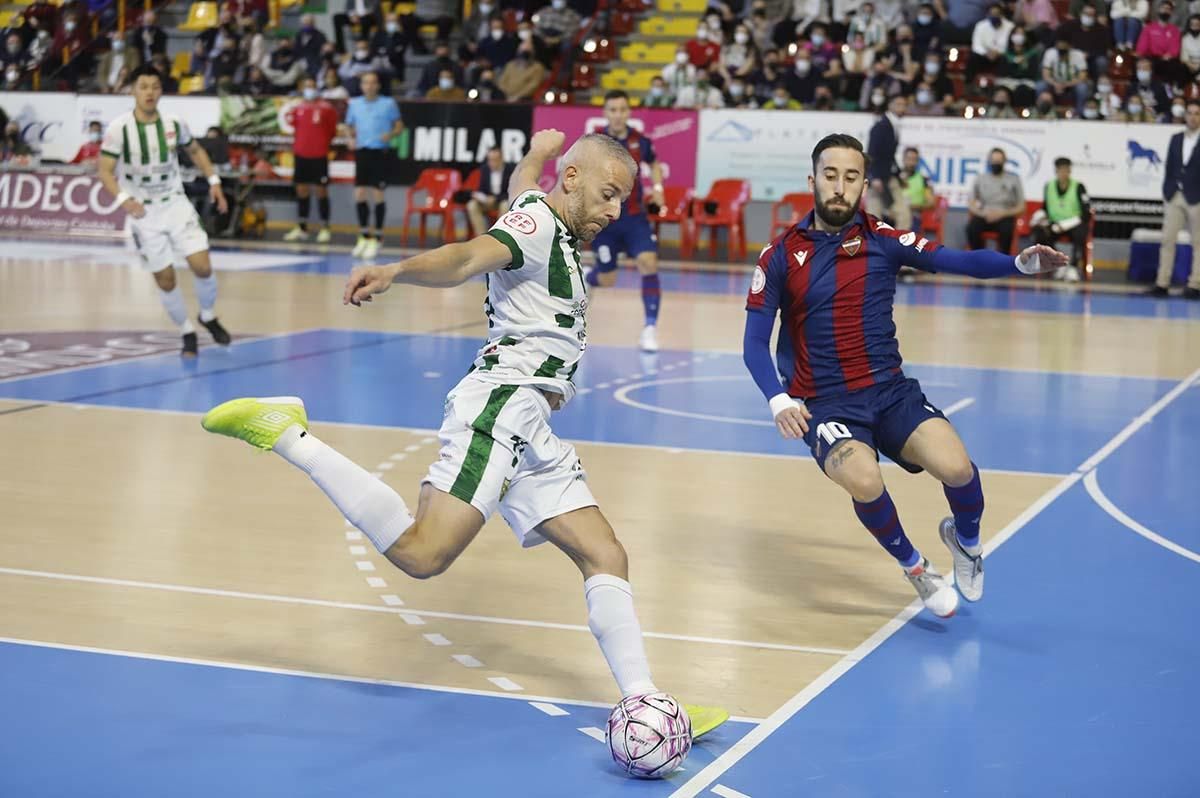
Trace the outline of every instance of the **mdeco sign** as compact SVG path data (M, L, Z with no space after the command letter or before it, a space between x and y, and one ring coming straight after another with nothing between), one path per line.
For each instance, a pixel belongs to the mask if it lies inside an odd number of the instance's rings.
M65 174L40 171L36 172L7 172L0 175L0 230L75 236L100 236L118 238L123 236L126 214L106 191L95 176L90 174Z

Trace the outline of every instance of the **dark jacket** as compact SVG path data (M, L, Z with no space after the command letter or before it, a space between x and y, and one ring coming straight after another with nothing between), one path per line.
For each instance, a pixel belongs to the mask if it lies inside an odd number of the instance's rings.
M869 180L879 179L886 181L896 170L896 151L898 147L898 135L889 117L883 114L872 127L869 133L867 152L869 163L867 169L867 176Z
M1185 200L1189 205L1200 203L1200 142L1193 150L1187 163L1183 164L1182 157L1184 133L1180 132L1172 136L1167 151L1166 165L1164 171L1163 196L1165 200L1170 201L1181 187Z

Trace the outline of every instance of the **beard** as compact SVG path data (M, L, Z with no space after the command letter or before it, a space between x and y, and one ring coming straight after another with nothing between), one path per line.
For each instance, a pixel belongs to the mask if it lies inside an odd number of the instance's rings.
M591 230L584 206L584 201L581 193L568 194L567 215L566 222L571 233L581 241L586 243L593 240L600 230Z
M851 203L847 198L831 198L828 202L818 194L815 198L815 212L826 225L835 228L841 228L851 221L857 211L858 201ZM830 203L835 201L844 203L830 207Z

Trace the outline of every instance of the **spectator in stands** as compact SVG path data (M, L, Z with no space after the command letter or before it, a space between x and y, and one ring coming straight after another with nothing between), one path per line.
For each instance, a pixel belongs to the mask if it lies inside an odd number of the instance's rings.
M1134 123L1152 123L1157 121L1157 116L1146 104L1142 96L1131 92L1127 98L1124 109L1119 121Z
M518 24L517 31L518 45L524 42L530 42L532 46L533 58L542 62L544 66L549 67L552 62L548 54L548 50L543 40L538 34L530 21L524 20Z
M1029 35L1035 38L1038 43L1048 46L1053 44L1054 31L1059 27L1059 18L1056 10L1051 0L1019 0L1014 16L1014 24L1025 29ZM1035 43L1031 41L1027 43L1032 47Z
M127 49L125 41L118 33L114 32L111 36L111 42L110 49L101 56L95 75L95 86L99 92L108 94L116 91L132 69L132 53Z
M948 13L942 15L946 20L944 34L948 43L963 44L972 42L974 30L979 22L985 20L991 8L995 4L994 0L955 0L948 5Z
M649 88L646 95L640 103L641 107L656 108L669 108L674 106L675 97L668 90L667 83L661 75L653 77Z
M425 64L417 84L417 92L419 96L423 96L431 89L436 86L442 69L450 69L454 74L456 83L460 85L464 82L461 68L451 56L449 42L440 41L435 44L434 58ZM511 94L506 90L505 92L511 99Z
M261 26L253 17L246 17L241 22L242 38L239 45L243 65L260 66L266 58L267 53L266 46L266 40L261 30Z
M1060 118L1055 99L1054 93L1048 89L1038 92L1034 107L1031 110L1029 118L1040 120L1055 120Z
M333 16L333 22L337 53L345 53L345 28L350 27L355 40L363 39L369 40L374 30L378 27L379 19L379 5L378 0L346 0L345 12ZM425 52L423 45L419 52Z
M1097 121L1103 119L1101 112L1101 102L1097 97L1093 96L1087 99L1081 113L1081 118L1088 121Z
M812 28L807 42L800 45L799 50L807 50L812 60L814 69L821 74L831 78L842 73L842 48L828 36L826 25L817 22Z
M580 28L582 22L579 14L567 5L567 0L551 0L549 7L544 7L534 15L535 29L547 46L560 55L566 62L568 70L573 62L574 46L574 39Z
M311 75L319 74L322 64L322 53L327 43L325 35L315 27L315 17L311 14L304 14L301 18L301 26L295 37L294 48L297 57L305 62L307 73Z
M1013 23L1003 17L1003 7L998 3L991 3L987 17L981 20L975 25L972 36L971 52L966 69L966 80L971 83L979 72L995 73L1001 68L1009 37L1014 27Z
M1115 120L1120 112L1122 104L1121 96L1115 91L1111 78L1104 74L1098 79L1096 89L1096 98L1098 99L1101 118L1107 120Z
M1200 139L1200 101L1190 99L1187 104L1184 130L1173 135L1167 149L1162 195L1165 202L1160 253L1160 262L1155 286L1147 293L1151 296L1167 297L1174 269L1177 236L1182 229L1187 228L1192 242L1192 266L1184 297L1193 300L1200 300L1200 237L1200 160L1195 155L1196 146Z
M858 104L861 91L868 75L871 71L875 60L875 52L866 46L865 39L861 33L855 33L848 47L842 54L842 64L845 74L842 84L841 99Z
M141 64L149 62L154 55L159 53L166 54L167 48L167 34L157 23L156 11L148 10L143 13L140 26L128 30L126 42L129 53L129 66L131 70Z
M406 54L410 44L407 35L402 31L398 15L389 12L385 17L383 27L375 32L370 41L370 47L378 62L385 67L389 78L402 84L405 79Z
M1025 108L1033 103L1037 83L1041 79L1042 49L1035 43L1030 43L1030 37L1022 27L1014 28L1009 40L1009 46L1005 54L1005 61L1000 74L1014 90L1013 103L1018 107Z
M242 93L255 98L259 98L271 95L275 87L267 78L260 67L255 65L250 65L245 69L240 88Z
M888 64L889 72L895 79L901 82L903 90L907 93L911 92L921 71L923 54L917 54L912 28L906 24L901 24L896 31L895 41L884 55L884 61Z
M1071 264L1055 271L1055 278L1076 282L1080 279L1079 265L1085 252L1090 220L1090 201L1085 188L1071 176L1071 162L1069 158L1060 157L1055 160L1055 179L1046 183L1043 192L1043 209L1037 212L1031 220L1031 231L1035 243L1052 246L1063 236L1069 236L1072 247Z
M222 41L222 47L215 56L210 59L208 74L205 86L208 91L226 92L232 89L237 82L241 65L236 40L225 37Z
M662 71L662 77L666 84L668 93L673 97L677 97L684 88L689 86L694 87L696 82L697 67L691 62L685 45L681 45L676 52L674 62L666 65Z
M932 186L920 168L919 150L914 146L905 147L902 158L902 164L898 177L914 219L919 219L921 213L936 206L936 199Z
M24 41L20 34L14 31L8 34L6 38L4 51L0 55L0 66L6 69L14 64L18 69L24 69L26 65L27 55Z
M1200 71L1200 15L1193 14L1188 18L1187 26L1181 41L1180 63L1186 72L1182 73L1183 82L1192 82Z
M931 3L926 2L920 4L912 21L912 28L914 40L914 56L919 60L925 57L925 54L932 50L940 50L942 45L942 35L943 21Z
M1011 92L1004 86L996 86L992 93L991 103L987 106L985 116L989 119L1013 119L1018 117L1013 102Z
M1087 75L1087 63L1085 55L1081 51L1072 48L1069 41L1063 33L1056 35L1056 46L1046 51L1042 60L1042 79L1036 87L1039 92L1049 90L1053 92L1058 101L1068 101L1073 103L1076 113L1080 113L1084 103L1091 93Z
M1006 156L1002 149L994 148L989 154L988 171L977 177L968 206L969 216L967 235L971 250L984 248L983 232L993 232L999 236L997 251L1008 253L1011 249L1016 218L1025 212L1025 202L1021 180L1014 174L1005 172Z
M80 80L94 73L95 63L94 56L87 48L91 41L90 29L81 23L78 12L71 10L62 15L61 23L55 34L52 45L55 64L61 64L58 75L59 79L65 81L71 87L76 87Z
M298 86L298 81L307 74L305 61L298 58L292 41L288 39L279 39L276 44L275 50L267 57L262 67L263 73L272 85L272 93L282 93L294 86Z
M502 69L515 56L518 42L516 37L506 32L502 19L496 18L490 21L490 27L487 37L478 43L478 55L489 63L495 69Z
M676 97L675 108L721 108L724 104L723 94L710 83L708 71L701 69L696 71L696 83L691 86L684 86Z
M43 0L36 0L31 4L27 6L22 16L31 30L30 40L40 32L45 32L52 35L58 24L59 18L59 8L56 4Z
M783 77L782 87L786 90L789 96L803 106L807 106L814 102L818 87L825 84L824 78L815 71L810 58L807 53L799 53L795 59L793 69ZM774 94L775 84L772 85L767 94Z
M726 108L756 108L758 104L755 100L753 92L747 90L746 82L741 78L735 77L726 84L726 88L723 94L723 103Z
M706 69L718 61L721 53L721 47L719 42L712 41L707 24L701 23L697 30L695 37L685 43L684 50L687 54L691 65L697 69Z
M368 73L376 74L382 85L390 72L390 63L384 58L378 56L372 51L369 41L362 39L355 41L353 53L343 62L338 71L339 78L344 82L354 97L361 93L358 86L359 78ZM387 86L383 87L384 94L388 93Z
M241 35L240 28L232 14L226 9L221 10L218 20L218 25L207 29L199 34L198 39L203 42L211 58L224 49L225 40L233 41L235 48L240 45ZM148 56L143 60L148 61Z
M1149 5L1148 0L1111 0L1109 11L1114 37L1116 49L1120 52L1126 52L1133 49L1136 45L1143 25L1149 13Z
M1101 23L1098 18L1097 6L1091 1L1083 4L1078 18L1066 21L1058 29L1056 36L1060 39L1065 37L1073 49L1080 51L1086 56L1090 78L1094 79L1108 70L1108 52L1113 42L1112 34L1107 25Z
M781 86L775 88L769 102L763 106L763 110L802 110L803 106L796 100L791 97L786 88Z
M150 64L159 74L162 87L164 94L174 94L178 93L179 87L178 81L171 74L171 65L165 53L155 54L151 59Z
M332 102L345 102L350 99L350 95L347 89L342 85L336 69L332 67L328 67L323 71L320 89L320 98Z
M496 76L494 70L490 68L484 68L480 72L474 85L468 92L468 100L486 102L504 102L507 98L496 82Z
M819 21L826 24L829 20L824 0L793 0L790 4L790 13L774 25L772 40L777 47L785 47L789 44L802 39L809 33L812 26Z
M191 53L188 71L190 75L198 75L207 77L209 71L210 59L209 52L204 42L200 39L196 39L193 44L193 48Z
M509 101L530 101L538 88L546 78L547 68L535 58L534 47L531 41L524 41L518 47L516 58L509 62L502 71L497 83Z
M760 52L770 49L775 45L772 36L775 22L768 18L768 9L765 0L753 0L749 17L745 24L750 32L752 42Z
M509 184L516 165L504 161L501 149L493 146L487 153L484 161L479 168L480 176L480 187L471 193L466 209L473 236L482 235L489 227L487 214L500 212L506 207Z
M1175 125L1183 123L1186 115L1186 102L1183 97L1179 96L1172 99L1169 112L1161 115L1160 120L1162 122Z
M427 100L443 102L464 102L467 98L465 89L456 82L453 70L445 69L439 73L437 85L430 89L425 96Z
M873 63L871 72L864 82L857 100L859 108L878 114L883 114L890 98L901 93L903 87L900 81L891 75L888 70L888 62L884 60L877 60Z
M724 46L718 63L713 71L720 76L724 85L736 78L744 81L758 68L759 54L751 39L749 30L744 24L740 24L735 28L733 40Z
M29 72L15 65L9 65L4 72L4 81L2 87L4 91L28 91L32 90L32 85Z
M848 29L847 39L852 39L855 33L862 33L866 46L881 54L885 50L888 44L888 29L883 19L875 13L875 6L873 2L864 2L851 20Z
M478 42L488 37L493 22L500 19L498 15L493 19L492 15L493 7L489 4L485 5L478 3L472 3L471 15L462 23L462 33L465 40Z
M944 107L946 113L952 113L956 99L953 81L948 76L940 53L931 51L925 55L921 80L929 83L935 94Z
M88 126L85 140L70 163L78 165L94 165L100 157L100 144L103 137L103 127L98 120L92 120Z
M908 115L920 117L937 117L946 115L945 108L937 95L932 83L927 80L923 80L917 84L914 95L914 100L908 111Z
M1146 25L1140 33L1135 50L1138 56L1152 58L1160 67L1164 62L1179 58L1181 43L1181 33L1178 27L1171 22L1174 11L1174 5L1170 0L1166 0L1158 5L1157 19ZM1167 72L1160 69L1159 74L1164 77L1168 77Z
M784 70L781 66L779 51L775 49L769 49L764 52L758 69L752 74L747 82L757 104L762 104L770 94L774 87L786 76Z
M426 54L428 50L419 32L420 26L434 24L437 30L436 41L448 41L459 7L457 0L416 0L414 13L404 15L401 20L404 31L408 37L415 53Z
M261 30L269 22L269 9L267 0L225 0L225 5L237 19L242 21L253 20Z
M1144 57L1137 60L1134 77L1130 84L1126 93L1127 100L1136 94L1141 96L1144 106L1150 110L1152 116L1167 112L1170 102L1170 96L1164 83L1154 75L1152 61Z

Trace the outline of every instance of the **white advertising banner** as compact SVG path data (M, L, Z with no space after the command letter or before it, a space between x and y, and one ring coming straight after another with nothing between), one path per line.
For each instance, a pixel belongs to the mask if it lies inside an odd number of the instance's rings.
M905 117L900 126L900 147L915 146L920 150L922 167L932 180L936 192L947 197L953 207L965 207L975 178L986 169L989 151L997 146L1005 151L1011 170L1022 178L1028 199L1040 199L1044 184L1054 176L1053 160L1064 155L1074 161L1073 175L1086 186L1091 196L1127 200L1161 200L1161 187L1168 140L1181 126L1073 121L992 120L951 118ZM753 111L720 109L701 111L696 188L699 195L707 192L714 179L740 177L751 180L753 199L772 201L789 192L805 192L811 168L811 150L820 139L832 132L850 133L865 143L875 116L859 113Z

